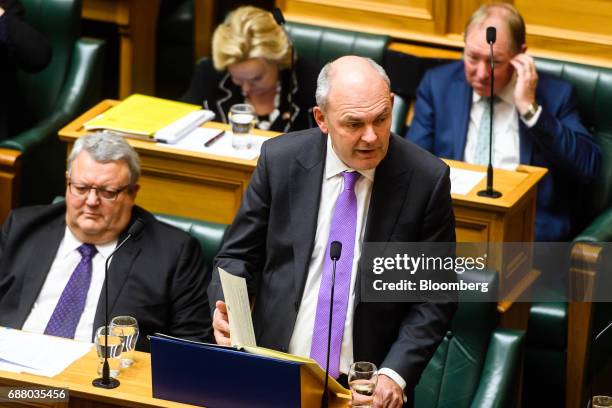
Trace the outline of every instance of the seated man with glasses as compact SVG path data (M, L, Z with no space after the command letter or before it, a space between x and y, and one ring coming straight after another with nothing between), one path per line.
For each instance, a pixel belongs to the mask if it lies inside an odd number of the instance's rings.
M91 342L96 329L104 324L105 305L103 292L105 263L119 242L124 240L132 224L138 219L145 223L142 231L128 240L111 259L108 276L109 316L128 315L137 318L141 334L137 348L148 350L146 335L160 332L179 337L207 341L212 333L206 287L210 276L204 263L200 247L196 240L186 233L156 220L150 213L134 204L139 187L140 165L137 153L119 136L99 132L77 139L68 160L66 201L52 205L20 208L13 211L4 224L0 238L0 326L4 326Z

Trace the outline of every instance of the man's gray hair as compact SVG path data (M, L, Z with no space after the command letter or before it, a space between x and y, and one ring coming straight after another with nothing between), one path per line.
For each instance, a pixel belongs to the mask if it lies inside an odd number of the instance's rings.
M327 99L331 88L332 76L332 65L334 61L330 61L321 70L318 76L315 96L317 104L321 110L326 111L327 105ZM390 80L384 69L380 65L370 58L364 57L364 58L381 77L390 89Z
M68 158L67 163L68 174L70 175L72 164L80 152L84 150L89 153L96 162L104 163L123 160L128 166L130 174L129 184L134 185L138 182L140 175L140 160L138 155L134 149L128 144L122 136L106 132L88 134L77 139Z

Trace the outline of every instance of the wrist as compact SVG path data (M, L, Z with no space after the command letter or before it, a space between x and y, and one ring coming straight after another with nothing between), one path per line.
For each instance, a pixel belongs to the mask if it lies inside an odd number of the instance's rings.
M534 101L521 108L519 108L519 113L522 119L526 121L528 121L534 117L537 112L539 108L539 105Z

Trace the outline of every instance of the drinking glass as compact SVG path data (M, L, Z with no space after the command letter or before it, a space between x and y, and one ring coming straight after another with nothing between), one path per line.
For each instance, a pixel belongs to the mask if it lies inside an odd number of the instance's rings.
M377 368L373 363L367 362L355 362L350 367L348 377L348 381L352 396L352 408L365 407L371 407L373 403L373 396L378 377Z
M99 362L97 371L98 375L102 375L102 370L105 358L105 354L107 354L111 377L117 377L121 370L121 366L120 357L123 350L123 339L118 329L110 326L101 326L96 331L94 341L96 348ZM107 343L105 343L105 336L108 332Z
M598 395L600 396L593 396L592 404L592 408L608 408L612 407L612 397L608 396Z
M116 316L111 321L110 326L118 330L119 335L122 337L123 347L123 351L121 354L121 367L124 368L130 367L134 362L134 352L139 333L139 329L137 321L134 317L128 316Z
M232 147L238 150L250 148L250 137L249 135L256 121L255 109L249 104L235 104L231 106L229 114L229 120L232 130Z

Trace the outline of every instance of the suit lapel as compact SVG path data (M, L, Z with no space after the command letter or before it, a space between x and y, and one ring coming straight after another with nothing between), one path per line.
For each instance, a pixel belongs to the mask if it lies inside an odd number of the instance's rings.
M473 91L466 82L465 75L462 70L461 76L454 83L451 95L457 95L456 104L452 104L449 113L453 116L452 123L455 125L451 128L456 129L457 133L453 135L454 143L454 150L451 158L455 160L463 160L468 129L472 102Z
M42 288L58 250L65 231L65 227L64 212L60 217L43 230L36 242L43 243L35 247L35 254L32 255L26 265L27 270L24 279L20 300L20 309L18 315L16 316L17 324L21 327L25 321Z
M316 232L319 203L321 198L321 186L325 164L326 144L328 138L317 130L300 151L291 165L290 174L289 190L291 214L290 218L292 226L291 230L297 232L300 238L293 241L295 275L294 284L294 292L297 303L301 300L302 292L305 284Z
M364 243L372 242L387 243L390 238L397 220L407 198L406 192L413 176L410 164L405 162L405 158L400 157L400 149L393 147L396 136L392 135L390 140L389 149L386 157L376 169L368 213L364 238ZM356 305L360 300L360 272L358 272L356 282Z
M140 247L139 243L143 233L134 238L132 242L129 242L116 253L111 261L108 273L108 278L103 285L96 311L93 330L100 326L104 325L105 315L105 308L106 304L104 300L106 287L108 284L109 298L109 320L112 316L111 313L115 305L125 283L133 267L134 262L137 256L140 252ZM117 242L121 242L125 238L125 234L122 234Z

